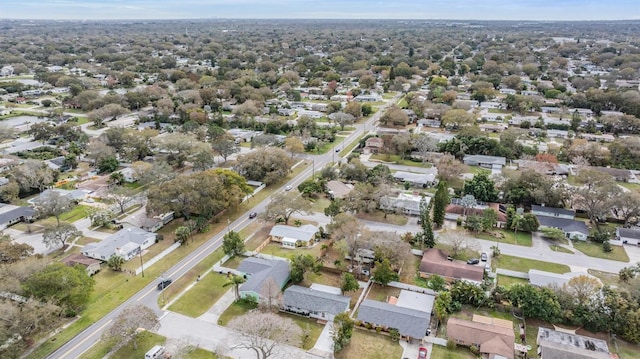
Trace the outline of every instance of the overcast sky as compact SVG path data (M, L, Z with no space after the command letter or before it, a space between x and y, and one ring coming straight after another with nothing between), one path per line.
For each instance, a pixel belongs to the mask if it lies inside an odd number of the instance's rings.
M0 0L0 18L37 19L165 19L192 18L327 18L390 19L467 19L490 20L603 20L640 19L640 0L395 0L383 1L373 0L194 0Z

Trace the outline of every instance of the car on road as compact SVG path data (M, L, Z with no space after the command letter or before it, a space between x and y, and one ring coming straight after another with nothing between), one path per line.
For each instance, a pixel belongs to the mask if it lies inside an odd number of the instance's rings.
M292 188L292 186L288 185L285 187L285 191L290 191Z
M474 265L479 263L480 262L479 259L475 258L470 258L472 259L467 260L467 264L469 264Z
M337 153L341 151L341 149L340 148L336 148L335 151Z
M252 219L257 217L257 212L251 212L249 215L249 219Z
M482 254L481 252L481 255L480 260L484 262L485 262L489 259L488 258L487 254L483 252Z
M164 279L166 280L162 280L159 284L158 282L157 288L160 290L162 290L167 287L172 283L172 279Z
M427 357L427 352L428 352L426 348L420 346L418 354L418 359L426 359Z

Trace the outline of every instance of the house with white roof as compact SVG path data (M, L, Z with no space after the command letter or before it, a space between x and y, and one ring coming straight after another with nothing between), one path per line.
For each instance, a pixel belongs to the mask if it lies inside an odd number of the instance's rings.
M131 259L147 248L154 244L156 239L156 234L134 227L130 227L121 230L108 237L100 242L87 244L82 248L81 253L88 257L104 261L107 261L111 256L116 255L120 256L127 261Z
M309 224L298 227L285 225L275 225L270 232L271 240L276 242L280 242L284 248L291 248L295 249L297 247L310 245L315 237L318 230L316 226Z

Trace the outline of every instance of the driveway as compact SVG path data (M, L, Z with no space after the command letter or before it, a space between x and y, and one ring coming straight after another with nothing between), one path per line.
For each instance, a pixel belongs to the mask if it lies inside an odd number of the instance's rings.
M320 357L327 358L333 358L333 340L331 335L333 328L333 322L329 321L331 322L327 322L314 346L309 352L310 353Z
M47 247L43 242L43 231L39 231L35 233L28 233L17 230L10 228L4 229L4 233L10 235L16 243L27 244L34 248L34 253L37 254L47 255L56 250L60 249L62 246L56 246L52 248Z

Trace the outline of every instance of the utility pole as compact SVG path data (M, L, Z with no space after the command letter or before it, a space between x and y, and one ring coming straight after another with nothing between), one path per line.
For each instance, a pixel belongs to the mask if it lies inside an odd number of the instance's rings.
M139 255L141 266L141 275L144 279L145 274L144 276L144 267L142 257L142 250L141 247L139 251Z

